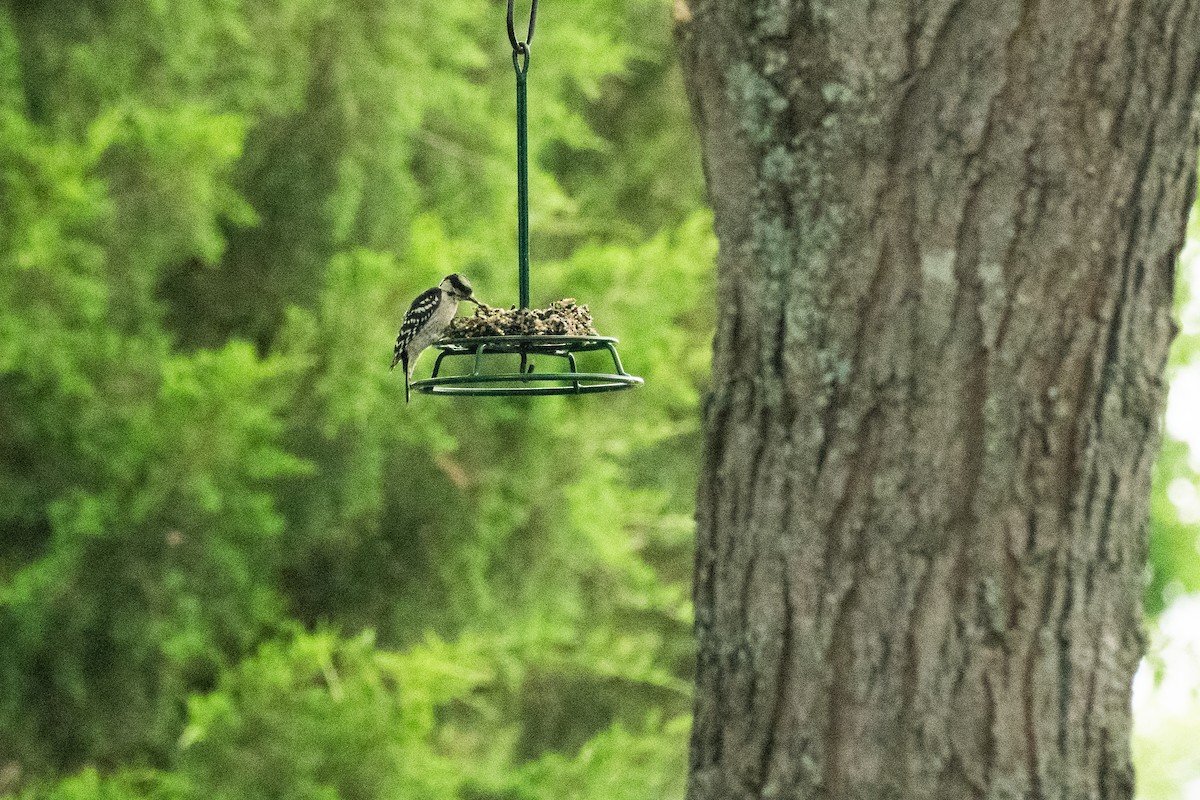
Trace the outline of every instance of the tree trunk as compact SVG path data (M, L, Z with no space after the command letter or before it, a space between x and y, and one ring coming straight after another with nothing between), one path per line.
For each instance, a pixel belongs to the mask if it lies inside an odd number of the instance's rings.
M689 800L756 798L1130 798L1130 682L1142 649L1140 605L1146 551L1147 503L1170 340L1174 268L1195 186L1200 78L1200 1L867 0L834 3L778 0L677 0L678 37L721 247L713 391L705 412L707 453L699 494L695 608L699 651Z

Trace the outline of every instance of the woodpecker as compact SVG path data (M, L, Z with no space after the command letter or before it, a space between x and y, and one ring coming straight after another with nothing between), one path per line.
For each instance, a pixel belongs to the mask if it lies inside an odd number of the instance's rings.
M473 295L473 288L465 277L457 273L446 276L437 286L425 291L414 300L402 322L396 342L391 368L402 363L405 375L405 390L406 404L409 400L409 384L413 368L421 352L440 337L456 314L460 300L478 304Z

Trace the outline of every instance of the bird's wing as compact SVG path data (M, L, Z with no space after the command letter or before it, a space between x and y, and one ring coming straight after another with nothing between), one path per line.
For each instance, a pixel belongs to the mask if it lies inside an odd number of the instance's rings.
M401 356L417 333L433 313L441 299L441 289L434 287L424 292L414 300L402 322L396 342L392 364L393 368L401 360Z

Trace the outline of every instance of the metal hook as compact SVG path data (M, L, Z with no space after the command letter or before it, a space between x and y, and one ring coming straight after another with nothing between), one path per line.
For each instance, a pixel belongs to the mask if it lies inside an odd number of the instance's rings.
M518 54L527 54L534 34L537 9L537 0L532 1L527 34L523 42L517 39L514 27L514 0L508 0L507 7L507 30L509 39L514 52Z

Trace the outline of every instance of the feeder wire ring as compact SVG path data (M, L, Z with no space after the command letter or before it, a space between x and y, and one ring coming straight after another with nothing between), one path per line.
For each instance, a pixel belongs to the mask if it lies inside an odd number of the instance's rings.
M514 24L514 0L508 0L507 7L507 32L514 54L528 54L534 33L538 0L532 0L527 33L523 41L517 39Z

